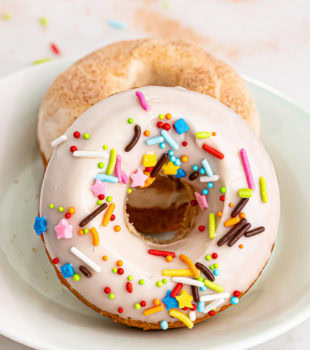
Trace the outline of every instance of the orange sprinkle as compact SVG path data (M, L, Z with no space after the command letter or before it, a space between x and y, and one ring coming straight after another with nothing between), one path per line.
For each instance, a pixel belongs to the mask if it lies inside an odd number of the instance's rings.
M173 117L172 116L170 113L167 113L165 116L166 119L169 120Z
M246 216L247 215L243 212L242 211L239 215L241 219L245 218Z
M240 219L238 216L236 217L231 218L226 221L225 220L224 226L226 227L230 227L238 223L239 221L240 223Z
M102 255L102 260L107 261L108 260L108 256L104 255L103 257Z
M155 305L159 305L160 304L160 300L156 298L154 299L153 300L153 304Z
M229 203L229 206L230 208L233 207L233 203Z
M182 155L181 158L181 162L185 163L188 162L188 156L184 155Z
M115 208L115 204L114 203L110 203L103 217L102 224L103 226L107 226L110 221L112 215Z
M123 265L123 261L122 260L118 260L116 263L117 266L122 266Z
M199 278L200 277L200 273L198 269L196 267L193 262L190 258L183 254L181 254L180 257L181 260L188 265L189 268L193 274L193 275L195 278Z
M84 233L83 229L79 229L78 233L80 234L78 235L83 235Z
M144 136L148 136L146 137L150 136L150 131L149 130L145 130L144 132Z
M242 245L241 243L239 246L240 249L243 249L244 247L243 243Z
M174 258L170 255L168 255L167 257L166 255L166 260L167 262L171 262L173 259Z
M70 214L74 214L75 212L75 208L73 207L69 207L68 211Z
M212 132L212 136L216 136L218 134L216 132Z
M139 188L145 188L149 186L154 182L156 178L152 178L150 175L150 173L145 171L144 174L148 176L148 177L145 182L144 186L139 186Z
M117 232L121 231L121 227L119 225L115 225L114 227L114 231Z
M218 217L222 217L223 214L222 211L218 211L217 214Z
M162 304L158 304L158 305L152 307L145 310L144 311L144 315L147 316L148 316L153 314L164 310L164 308Z
M97 232L96 228L92 227L90 230L91 233L93 238L93 244L94 246L98 246L99 244L99 239L98 230Z

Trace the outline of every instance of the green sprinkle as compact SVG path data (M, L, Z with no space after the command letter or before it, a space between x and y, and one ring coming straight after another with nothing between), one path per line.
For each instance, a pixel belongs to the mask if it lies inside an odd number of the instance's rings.
M241 188L240 190L239 188L238 194L239 192L239 197L242 198L251 198L252 196L252 189L246 188Z
M110 154L108 166L106 170L106 174L108 175L112 175L113 172L115 167L116 162L117 152L115 148L113 148L112 150L111 148Z
M49 208L53 209L54 208L54 204L50 203L49 206Z
M166 278L164 278L163 280L162 278L162 283L165 284L168 282Z
M132 189L130 188L128 188L127 191L128 194L132 193Z
M162 120L165 118L163 114L159 114L158 117L161 121Z
M133 124L134 120L133 118L128 118L128 120L127 120L129 124Z
M114 299L115 297L116 296L112 293L111 293L108 295L109 299Z
M108 150L108 145L103 145L103 149L106 150Z
M111 202L113 200L112 196L107 196L106 199L107 202Z
M129 275L127 278L128 281L132 281L133 280L133 276Z
M6 21L10 20L11 16L10 14L3 14L2 17L2 19Z
M98 165L99 170L100 169L104 168L104 163L103 162L99 162Z
M78 281L80 280L80 275L78 274L74 274L72 278L73 278L73 280L77 282Z
M51 58L44 58L46 59L42 59L33 61L34 66L35 65L45 63L51 61Z
M162 287L163 285L162 281L157 281L156 284L157 287Z
M195 138L201 139L205 139L210 137L210 132L197 132L195 136L197 137Z
M209 216L209 237L210 239L214 239L215 238L216 226L216 218L214 213L210 213Z
M140 285L144 285L144 280L142 279L140 279L139 282Z
M263 202L264 203L268 203L268 196L266 180L264 177L260 177L259 179L260 189L261 198Z
M83 136L84 139L86 140L90 139L90 134L88 133L84 133Z
M203 282L204 278L200 276L197 280Z
M138 303L137 302L134 306L136 310L137 308L137 310L141 309L141 305Z
M206 255L205 258L208 262L209 261L212 259L211 255Z
M210 268L212 271L215 267L213 263L211 266L210 264Z
M219 293L222 293L224 290L225 289L221 286L207 279L205 279L204 282L205 286Z
M224 194L225 192L226 194L226 187L221 187L220 190L220 192Z
M113 268L112 271L113 273L117 273L117 268Z
M97 205L99 205L99 206L103 204L103 201L101 200L97 200Z
M65 211L64 210L64 209L61 205L59 208L58 206L58 211L61 212Z
M46 27L48 24L47 18L45 17L40 17L39 20L40 24L44 27Z
M89 230L86 228L84 229L83 230L84 234L88 234Z

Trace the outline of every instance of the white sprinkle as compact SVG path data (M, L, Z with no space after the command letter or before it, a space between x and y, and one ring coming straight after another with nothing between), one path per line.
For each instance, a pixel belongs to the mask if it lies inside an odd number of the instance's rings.
M201 163L202 163L202 165L206 172L207 176L212 177L214 175L211 167L207 159L205 159L207 158L203 159Z
M100 266L99 266L95 263L83 253L75 247L72 247L70 250L73 255L74 255L81 260L91 268L95 271L99 273L101 270Z
M226 292L222 292L224 293L220 293L205 295L201 296L199 300L202 301L206 302L209 301L215 300L219 298L224 298L222 299L229 298L230 294Z
M74 157L89 158L108 158L107 153L105 152L87 151L77 151L73 152L73 154Z
M51 146L54 148L60 144L66 141L67 140L67 136L64 134L55 139L51 142Z
M195 321L196 319L196 312L194 311L190 311L189 313L189 317L191 321Z
M189 278L183 277L173 277L172 279L174 282L181 283L189 285L191 285L199 287L203 287L204 285L204 283L200 281Z
M205 307L204 312L205 313L207 313L212 310L216 308L222 304L224 303L224 299L222 298L218 299L217 299L212 302Z
M219 180L219 176L217 175L215 175L210 177L208 176L204 176L200 177L200 182L214 182Z

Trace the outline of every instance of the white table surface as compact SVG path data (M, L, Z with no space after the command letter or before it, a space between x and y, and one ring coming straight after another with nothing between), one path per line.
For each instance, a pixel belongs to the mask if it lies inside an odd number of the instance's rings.
M78 57L115 40L122 40L148 36L179 37L196 41L210 52L228 62L237 70L242 73L258 79L283 91L310 109L309 87L310 73L310 2L306 0L285 1L281 0L172 0L165 1L157 0L42 0L0 0L0 78L20 69L31 66L33 61L45 58ZM266 343L254 348L256 350L305 350L310 348L310 319L294 329ZM0 336L0 349L25 350L29 348ZM125 24L125 29L110 28L108 20L118 20ZM55 42L62 52L59 57L50 50L50 42ZM42 17L47 18L47 26L43 27L38 20ZM10 16L9 20L5 20L6 15Z

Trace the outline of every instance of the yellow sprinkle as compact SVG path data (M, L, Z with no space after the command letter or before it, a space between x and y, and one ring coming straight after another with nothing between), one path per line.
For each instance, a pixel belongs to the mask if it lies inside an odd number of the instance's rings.
M197 137L195 138L201 139L205 139L210 137L210 132L197 132L195 136Z
M147 316L151 315L153 314L164 310L164 308L162 304L160 304L155 306L154 306L145 310L144 311L144 315Z
M239 188L238 194L239 192L239 197L242 198L251 198L252 196L252 189L246 188L241 188L240 190Z
M2 17L2 19L6 21L10 20L11 16L10 14L3 14Z
M107 175L112 175L113 172L115 167L116 162L117 152L115 148L113 148L112 150L111 148L109 162L106 172Z
M182 276L193 276L193 274L191 270L189 269L164 269L166 270L162 270L162 275L165 276L179 277Z
M230 227L238 223L239 221L240 223L240 219L237 215L236 217L233 217L225 221L224 226L226 227Z
M183 313L175 309L171 309L169 312L169 314L170 316L178 319L185 324L188 328L192 328L194 325L192 321Z
M39 21L42 26L45 27L47 26L48 22L46 17L43 17L39 18Z
M181 253L180 258L183 262L187 264L192 273L195 278L199 278L200 276L200 272L196 267L192 260L190 258L183 254L182 255Z
M204 282L205 286L212 290L217 291L215 292L222 293L224 290L225 289L221 286L207 279L205 279Z
M216 218L214 213L210 213L209 216L209 237L210 239L214 239L215 238L216 226Z
M107 226L110 221L112 215L115 208L115 204L114 203L110 203L105 213L103 218L102 223L103 226Z
M165 175L175 175L177 174L177 170L181 167L179 166L174 165L171 161L170 161L167 162L163 165L162 170Z
M155 306L160 304L160 300L156 298L153 300L153 303Z
M44 58L46 59L42 59L33 61L34 66L35 65L45 63L51 61L51 58Z
M259 180L260 188L261 198L264 203L268 203L268 195L267 190L266 179L264 177L260 177Z
M152 167L156 165L157 159L156 154L154 153L152 154L144 154L142 160L144 168L145 167Z
M108 260L108 256L104 255L102 258L102 260L107 261Z
M94 246L98 246L99 244L99 239L98 230L97 232L96 228L92 227L90 230L90 231L92 235L93 240L93 244Z

